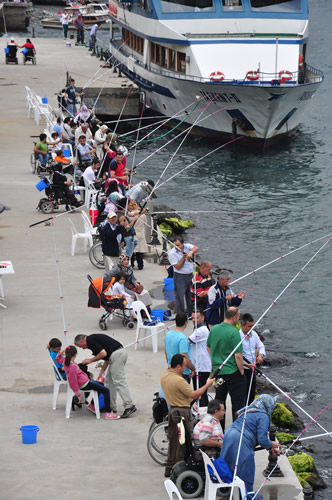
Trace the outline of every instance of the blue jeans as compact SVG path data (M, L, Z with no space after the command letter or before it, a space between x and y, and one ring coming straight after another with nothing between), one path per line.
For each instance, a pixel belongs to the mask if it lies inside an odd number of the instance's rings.
M76 103L70 103L68 100L67 102L67 111L72 117L76 117L75 116L77 112L76 107Z
M105 410L107 412L111 412L110 403L110 392L108 388L106 386L99 382L95 381L89 381L89 382L82 390L84 391L93 390L103 394L104 398Z
M45 153L47 154L45 155L41 153L38 153L38 156L40 161L42 165L42 166L46 166L46 164L50 158L50 154L49 153Z
M129 236L124 238L126 244L125 248L126 254L130 259L132 255L134 251L134 250L138 243L138 241L135 237Z

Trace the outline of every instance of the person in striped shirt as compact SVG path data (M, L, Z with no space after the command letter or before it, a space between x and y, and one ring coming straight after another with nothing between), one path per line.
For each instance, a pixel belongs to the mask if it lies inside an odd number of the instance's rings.
M193 435L195 443L198 447L203 448L206 453L211 457L215 458L219 456L223 441L223 432L219 421L224 418L225 412L224 404L216 399L209 402L207 412L195 426L193 431Z

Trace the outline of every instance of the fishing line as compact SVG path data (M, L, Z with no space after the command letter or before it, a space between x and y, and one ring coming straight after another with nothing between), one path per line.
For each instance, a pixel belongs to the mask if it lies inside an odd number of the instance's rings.
M151 215L158 214L174 214L191 213L195 214L202 213L216 213L235 214L255 216L259 215L257 213L245 212L230 211L224 210L180 210L172 209L174 210L166 211L154 211Z
M140 166L142 164L146 161L151 157L156 154L161 150L164 148L174 140L176 139L186 132L187 129L185 129L169 141L167 142L149 155L144 159L137 164L136 167ZM226 107L215 111L214 112L198 121L196 125L200 123L208 118L221 111L225 109L226 109Z
M264 480L263 482L255 494L252 500L254 500L260 491L266 483L271 475L273 474L274 470L278 467L281 462L287 455L287 453L292 447L301 435L314 423L319 423L315 420L322 415L322 413L329 408L332 404L332 402L331 402L323 408L314 418L310 417L311 421L309 423L303 430L300 434L293 442L291 446L286 450L284 455L280 458ZM332 434L327 432L326 434L332 436ZM302 439L302 440L306 439L310 439L310 437Z
M194 296L195 294L194 305L195 321L194 325L196 333L196 360L197 364L195 376L196 376L196 390L199 389L199 367L198 348L197 315L197 283L195 279L194 284ZM197 223L197 219L195 220L194 233L194 247L196 247ZM195 251L193 256L194 264L194 271L196 268L196 253ZM199 398L198 397L197 402L198 412L199 410L200 403L199 402ZM190 301L191 299L191 293L189 299Z
M164 115L154 115L156 116L151 116L143 117L142 120L145 120L159 118L163 118L164 121L165 117ZM132 118L123 119L120 121L124 122L129 121L136 121L141 119L138 117L134 117ZM107 124L116 123L117 120L112 120L110 121L106 121L103 123Z
M189 134L192 129L197 123L199 119L201 116L210 105L216 97L217 95L216 93L214 96L202 110L194 122L187 130L185 135L178 146L174 154L170 156L172 157L170 159L159 178L158 178L156 183L153 187L145 203L145 206L149 200L158 186L160 182L167 170L170 165L174 159L179 150L182 146L184 142L187 138ZM191 113L194 112L199 103L199 100L195 105Z
M173 175L160 184L158 185L158 189L183 172L200 161L219 150L232 143L240 139L242 139L242 137L238 137L234 139L233 139L218 147L199 158Z
M244 278L245 278L270 265L277 261L282 259L293 253L298 251L306 247L307 246L317 242L321 240L331 236L332 232L309 242L280 256L263 265L248 273L231 282L231 285L239 281Z

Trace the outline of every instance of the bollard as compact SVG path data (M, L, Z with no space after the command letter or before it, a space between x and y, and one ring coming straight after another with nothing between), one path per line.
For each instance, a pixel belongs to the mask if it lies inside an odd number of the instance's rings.
M88 51L91 52L92 50L92 43L90 38L89 41L89 46Z
M152 217L153 226L152 237L150 244L153 245L159 245L160 243L158 238L158 234L157 229L158 229L157 222L157 217L158 216L154 215Z
M170 264L168 257L167 244L167 243L166 239L163 239L163 247L161 256L160 261L160 265L165 265L169 266Z
M32 29L32 38L35 38L35 30L33 26Z
M276 467L276 465L278 461L278 457L273 455L271 449L269 452L268 459L268 463L267 468L263 471L263 475L266 477L270 475L271 471L273 470L273 471L270 477L283 477L284 475L278 465ZM276 437L276 427L273 425L271 425L269 433L269 437L271 441L275 441Z
M303 486L303 500L312 500L314 497L314 493L312 487L308 484Z

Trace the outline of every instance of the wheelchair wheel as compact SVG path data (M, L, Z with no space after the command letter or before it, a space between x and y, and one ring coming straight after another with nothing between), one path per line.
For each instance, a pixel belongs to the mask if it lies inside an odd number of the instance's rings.
M196 471L187 469L180 473L177 478L175 483L179 491L183 498L196 498L200 496L203 490L204 484L203 480L200 474Z
M32 173L35 173L36 172L37 162L36 158L35 153L31 153L30 160L30 166Z
M54 204L48 200L47 201L43 201L40 205L40 209L43 213L48 214L52 213L54 210Z
M166 421L155 426L149 434L147 444L148 451L151 457L154 461L160 465L164 465L164 463L168 453L168 422Z
M102 248L102 244L99 240L98 242L94 243L89 252L89 257L90 261L95 267L99 269L103 269L105 268L104 264Z

